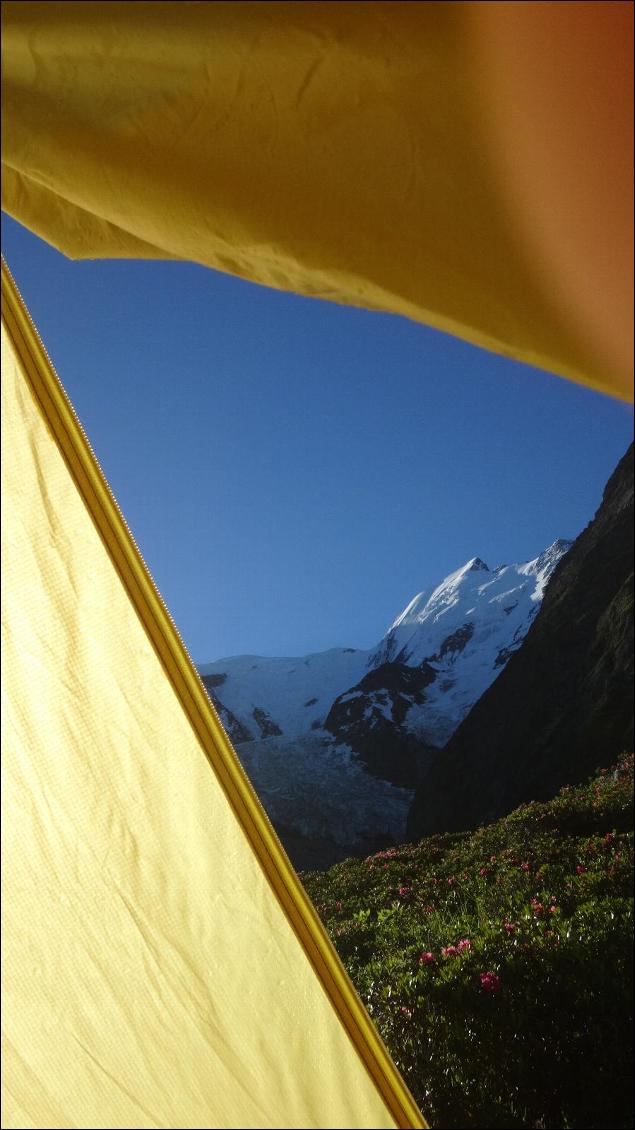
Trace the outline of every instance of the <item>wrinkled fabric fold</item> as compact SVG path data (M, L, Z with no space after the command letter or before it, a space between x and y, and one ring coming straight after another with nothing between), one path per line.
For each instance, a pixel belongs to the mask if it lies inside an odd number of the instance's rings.
M406 316L495 351L625 398L631 395L624 375L607 372L563 326L548 284L526 260L493 170L472 71L474 60L464 3L341 2L137 3L9 2L3 3L3 208L70 257L178 258L193 261L273 287Z

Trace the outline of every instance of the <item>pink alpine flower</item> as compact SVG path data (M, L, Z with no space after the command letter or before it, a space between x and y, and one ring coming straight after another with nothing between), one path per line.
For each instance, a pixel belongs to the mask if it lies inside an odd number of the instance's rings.
M398 890L399 897L404 898L408 896L411 892L411 888L406 886L400 886Z
M469 950L471 947L471 940L466 938L459 941L456 948L459 953Z
M524 862L520 865L520 869L524 872L529 872L530 870L530 866L528 862Z
M577 875L581 875L585 874L587 869L584 865L580 864L576 866L576 873Z
M508 921L503 921L503 927L509 936L515 932L516 928L515 924Z
M442 956L445 958L457 956L459 951L456 946L450 945L441 949Z
M485 972L480 974L480 984L484 991L492 993L496 993L500 991L502 987L502 982L500 977L496 974L492 972Z
M418 960L420 964L425 965L429 965L435 963L436 959L433 953L429 951L421 953Z

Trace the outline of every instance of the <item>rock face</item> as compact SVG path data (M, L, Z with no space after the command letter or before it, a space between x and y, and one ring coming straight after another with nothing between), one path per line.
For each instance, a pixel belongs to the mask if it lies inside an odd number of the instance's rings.
M632 445L609 480L597 514L555 569L539 611L524 640L429 767L417 789L408 821L408 835L412 840L435 832L464 830L495 819L525 801L546 798L563 785L580 782L596 769L633 744L633 449Z
M219 699L216 689L226 680L226 675L222 674L202 675L202 680L208 695L214 706L219 716L225 730L233 744L237 744L251 740L251 733L229 708Z
M404 720L413 705L422 705L425 700L425 690L436 678L436 673L427 662L414 669L399 663L385 663L367 673L355 687L336 699L325 721L325 729L340 742L350 747L360 758L369 772L400 787L414 788L420 778L426 754L426 746L404 727Z

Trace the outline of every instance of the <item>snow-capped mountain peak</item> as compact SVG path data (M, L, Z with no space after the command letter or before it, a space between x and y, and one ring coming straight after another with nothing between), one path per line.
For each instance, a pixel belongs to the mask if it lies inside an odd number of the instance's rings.
M473 558L460 568L446 577L434 590L421 592L407 605L390 627L383 642L389 640L400 629L420 626L429 621L437 624L453 609L459 608L467 613L469 604L497 603L519 588L517 577L537 578L530 594L526 581L520 583L531 599L541 599L544 587L558 562L572 544L564 539L558 539L535 559L516 565L501 565L492 571L480 557ZM476 607L469 607L469 614L476 612ZM405 642L403 630L399 638ZM445 618L443 628L448 624Z
M552 572L571 543L560 538L529 562L500 566L493 570L477 555L443 579L437 587L419 592L396 618L379 644L369 651L338 647L318 654L292 658L266 658L248 655L219 660L199 668L209 690L226 713L225 724L233 718L238 722L235 741L256 740L276 734L294 736L320 728L334 701L357 685L366 673L388 663L417 667L427 662L437 674L436 691L429 687L420 717L430 714L431 699L442 699L449 706L442 726L435 706L435 723L428 728L427 739L438 744L445 741L467 710L499 673L506 660L521 643L538 608ZM450 667L455 686L449 689Z
M271 816L287 823L290 811L309 811L308 781L319 791L330 788L328 774L341 762L343 775L353 773L351 757L357 755L360 788L370 772L367 789L373 805L389 803L376 780L398 786L390 795L391 812L403 811L404 824L410 795L430 746L442 746L520 646L540 606L547 582L571 543L559 539L531 561L490 569L480 557L473 557L434 588L421 591L407 604L378 645L369 651L341 648L294 658L269 658L247 655L219 660L200 668L200 674L228 732L248 766L256 788L262 785ZM279 765L288 765L288 777L273 789L270 762L274 755ZM329 836L341 836L342 809L335 806Z
M520 646L540 605L546 585L556 566L572 543L559 538L537 557L527 562L500 566L491 572L481 558L475 557L444 579L431 593L421 592L396 619L377 649L370 654L369 667L388 662L415 667L428 663L437 673L435 684L426 690L425 704L414 706L406 721L426 741L442 746L474 703L500 672L512 653Z

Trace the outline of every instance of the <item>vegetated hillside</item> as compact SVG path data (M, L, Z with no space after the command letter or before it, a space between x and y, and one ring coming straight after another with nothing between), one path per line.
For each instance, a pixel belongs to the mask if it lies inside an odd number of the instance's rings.
M435 1127L632 1127L633 761L632 753L582 786L565 788L550 802L526 804L498 822L472 833L442 835L338 864L327 872L306 873L302 878L358 991L429 1123Z
M561 784L582 781L593 769L598 748L611 757L633 744L633 448L632 444L610 479L595 518L559 562L546 589L542 605L519 650L514 653L496 681L484 693L442 751L437 754L418 785L408 823L408 836L414 839L436 832L471 828L502 815L526 799L550 796Z

